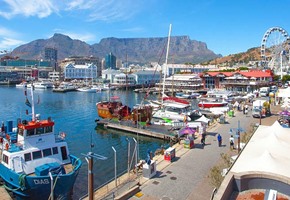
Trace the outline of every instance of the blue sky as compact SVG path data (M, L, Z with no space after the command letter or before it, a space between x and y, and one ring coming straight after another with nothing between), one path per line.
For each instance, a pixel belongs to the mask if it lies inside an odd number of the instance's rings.
M227 55L246 51L247 49L260 46L262 38L267 29L271 27L278 26L283 28L290 33L290 1L286 0L182 0L178 1L174 0L0 0L0 50L6 50L10 51L19 45L27 43L37 39L47 39L53 36L54 33L59 33L67 35L74 39L78 39L91 44L97 43L103 38L111 37L124 38L168 37L169 24L172 24L172 36L189 36L190 39L205 42L210 50L223 55Z

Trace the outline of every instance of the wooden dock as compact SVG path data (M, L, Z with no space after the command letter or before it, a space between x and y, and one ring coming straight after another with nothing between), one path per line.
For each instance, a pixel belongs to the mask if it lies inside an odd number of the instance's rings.
M132 133L155 138L171 141L176 141L177 139L176 135L170 130L171 128L170 126L154 125L150 125L146 126L138 125L140 126L133 125L132 121L127 120L121 121L111 120L105 119L103 120L97 121L98 126L99 125L103 125L105 128L109 128L118 130Z

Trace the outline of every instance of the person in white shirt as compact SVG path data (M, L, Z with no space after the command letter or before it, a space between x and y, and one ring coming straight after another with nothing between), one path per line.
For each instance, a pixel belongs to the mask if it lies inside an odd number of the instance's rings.
M230 148L231 150L234 149L234 138L231 134L231 137L229 139L230 144Z

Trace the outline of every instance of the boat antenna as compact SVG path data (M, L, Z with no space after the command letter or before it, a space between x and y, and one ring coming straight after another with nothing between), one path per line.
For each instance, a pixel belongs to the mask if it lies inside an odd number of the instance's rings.
M170 39L171 29L172 25L170 23L169 30L167 44L166 56L165 63L164 72L163 76L164 74L163 80L163 84L162 95L162 99L161 103L163 104L163 100L165 89L165 81L167 70L168 59L169 49Z

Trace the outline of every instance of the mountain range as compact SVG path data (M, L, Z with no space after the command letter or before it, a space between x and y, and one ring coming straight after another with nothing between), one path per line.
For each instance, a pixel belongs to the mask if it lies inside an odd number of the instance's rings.
M15 48L10 54L25 59L44 59L44 51L45 47L50 47L58 49L58 61L71 56L95 56L103 59L107 54L111 53L124 62L133 63L138 63L142 64L152 62L157 62L161 64L165 62L165 58L167 42L168 37L148 38L116 38L112 37L103 39L98 43L90 45L80 40L69 38L71 37L57 33L48 39L38 39ZM221 56L208 49L206 43L190 39L188 36L172 36L170 39L170 43L168 63L199 63L215 59Z

